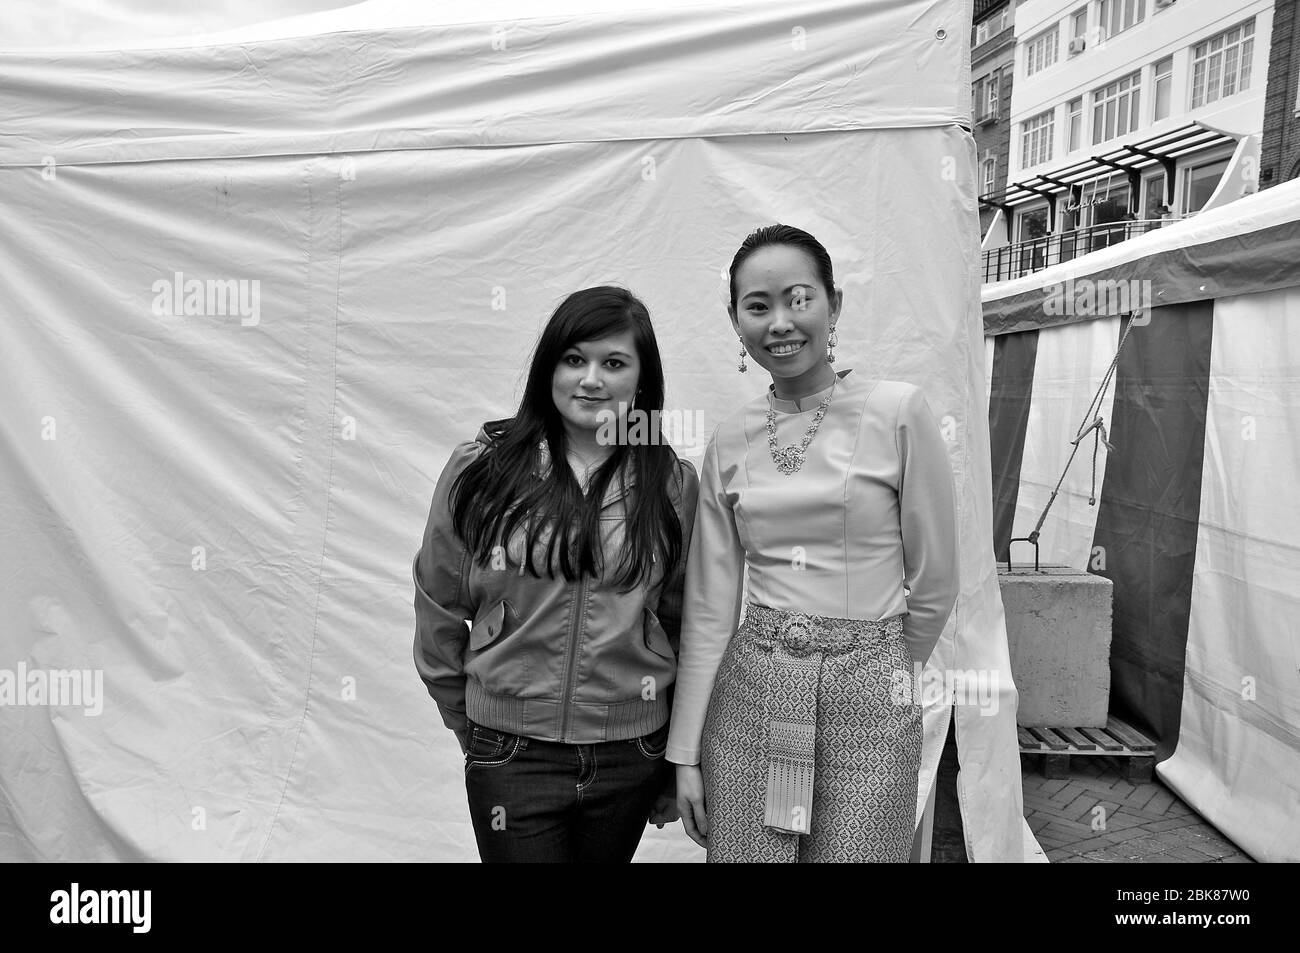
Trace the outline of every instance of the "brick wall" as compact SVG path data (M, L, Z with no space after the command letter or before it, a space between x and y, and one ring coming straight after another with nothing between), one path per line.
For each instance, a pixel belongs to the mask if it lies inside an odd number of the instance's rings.
M1005 187L1007 179L1011 132L1009 120L1014 71L1014 31L1009 28L972 50L972 82L989 74L994 68L1002 67L998 86L999 102L998 117L995 121L975 125L972 131L976 147L976 194L984 194L983 181L980 165L988 154L993 154L996 162L994 191L999 192ZM984 234L996 213L994 209L980 208L980 231Z
M1260 187L1265 188L1300 176L1300 117L1296 116L1297 99L1300 88L1300 16L1298 0L1276 0L1273 19L1261 146Z

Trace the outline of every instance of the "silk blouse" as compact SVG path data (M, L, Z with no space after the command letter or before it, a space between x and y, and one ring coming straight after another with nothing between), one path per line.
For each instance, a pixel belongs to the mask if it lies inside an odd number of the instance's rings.
M905 613L904 634L914 660L924 662L938 641L955 604L958 590L958 552L954 489L947 445L921 391L914 385L842 371L833 386L832 400L799 470L789 475L779 472L770 451L766 420L769 406L776 412L777 446L798 445L830 388L797 401L778 399L772 391L742 406L716 429L703 457L699 500L687 564L678 671L666 758L680 764L698 764L706 711L716 672L740 620L743 600L787 611L854 620L880 620Z

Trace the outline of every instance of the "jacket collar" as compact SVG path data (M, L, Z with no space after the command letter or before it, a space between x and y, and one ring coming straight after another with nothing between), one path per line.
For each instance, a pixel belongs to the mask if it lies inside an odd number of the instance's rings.
M636 472L625 464L621 474L616 475L607 488L601 503L602 510L627 496L636 482ZM532 471L533 475L543 479L550 474L553 458L548 444L545 439L539 441ZM490 445L492 441L484 424L476 438L479 443Z

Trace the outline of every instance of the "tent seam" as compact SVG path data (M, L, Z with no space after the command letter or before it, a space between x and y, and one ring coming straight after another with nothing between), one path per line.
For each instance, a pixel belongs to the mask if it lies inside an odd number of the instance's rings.
M282 790L264 840L257 856L258 862L262 860L270 843L292 776L310 703L319 635L320 599L328 537L333 484L333 475L336 446L336 422L338 398L338 342L341 284L342 240L341 205L342 189L341 180L336 179L336 270L334 311L333 315L334 335L332 348L330 433L321 547L314 598L312 634L306 686L303 705L295 736L293 749L285 775Z

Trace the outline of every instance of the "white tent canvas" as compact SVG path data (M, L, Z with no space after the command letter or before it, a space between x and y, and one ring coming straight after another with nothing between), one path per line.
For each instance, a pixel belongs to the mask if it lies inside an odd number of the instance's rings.
M0 667L27 686L31 673L86 672L81 699L16 697L0 707L0 857L9 860L474 860L457 748L414 670L411 565L435 481L452 446L513 409L536 332L564 294L595 283L622 283L646 300L657 327L682 454L696 461L715 424L764 382L734 373L734 339L720 300L720 272L752 226L782 220L809 229L830 248L845 295L839 366L922 385L950 443L962 533L962 596L931 666L996 673L996 711L959 705L960 793L969 854L975 860L1020 860L1036 848L1023 823L1012 682L992 555L972 141L966 129L969 10L960 1L819 2L669 5L629 13L598 4L475 3L363 29L343 11L194 43L131 50L4 53L0 109L10 119L0 145L0 252L10 266L0 296L6 346L0 356L0 519ZM921 803L931 786L950 709L936 699L927 708ZM677 826L647 833L639 859L701 859Z
M1300 475L1300 449L1294 409L1300 405L1300 295L1300 182L1291 181L1016 281L987 286L983 295L990 356L989 388L1004 405L1028 405L1028 413L993 413L997 446L1023 448L1018 468L1008 468L994 498L1009 510L1003 535L1024 536L1036 523L1074 449L1071 444L1131 317L1100 305L1113 288L1134 288L1133 305L1150 305L1128 331L1111 389L1093 412L1104 421L1112 447L1099 446L1094 478L1091 435L1085 439L1042 528L1042 561L1106 575L1113 581L1110 708L1131 718L1157 742L1157 773L1181 798L1258 861L1300 861L1300 703L1295 688L1300 575L1300 514L1289 492ZM1095 307L1044 308L1044 301L1066 295L1081 303L1096 289Z

